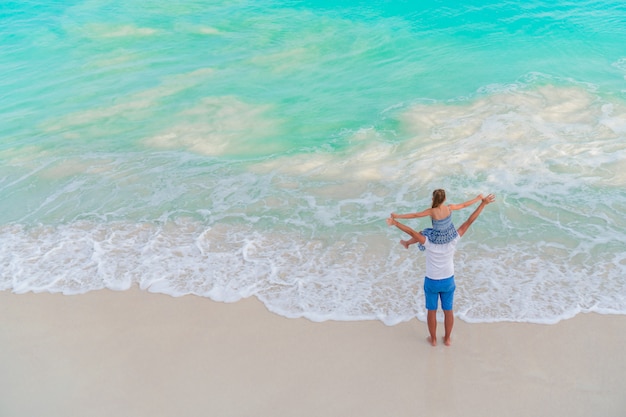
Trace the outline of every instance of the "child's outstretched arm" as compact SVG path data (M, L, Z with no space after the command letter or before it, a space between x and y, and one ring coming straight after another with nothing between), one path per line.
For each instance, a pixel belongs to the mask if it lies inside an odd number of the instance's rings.
M478 202L483 200L483 196L484 195L480 194L478 196L471 200L458 204L452 204L448 205L449 209L452 210L457 210L465 208Z
M421 217L425 217L431 215L432 210L433 209L429 208L420 212L413 213L401 214L391 213L391 218L394 219L398 218L401 219L408 219Z

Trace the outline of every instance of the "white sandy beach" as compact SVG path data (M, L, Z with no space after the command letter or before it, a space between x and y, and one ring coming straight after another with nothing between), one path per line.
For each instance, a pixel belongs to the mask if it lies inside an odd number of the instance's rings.
M0 293L0 417L128 416L132 417L185 416L448 416L582 416L621 417L626 415L626 358L622 352L626 343L626 316L583 314L555 325L538 325L518 323L470 324L456 320L452 347L428 345L426 324L416 320L390 327L378 322L311 322L305 319L287 319L271 313L255 298L227 305L196 296L177 298L134 290L123 292L99 291L77 296Z

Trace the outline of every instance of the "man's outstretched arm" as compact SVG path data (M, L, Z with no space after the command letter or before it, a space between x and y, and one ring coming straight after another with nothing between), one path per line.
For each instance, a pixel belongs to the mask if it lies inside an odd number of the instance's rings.
M468 230L471 225L479 216L486 205L491 203L496 200L494 194L489 194L487 197L483 198L480 204L476 209L462 225L457 229L457 233L461 236Z

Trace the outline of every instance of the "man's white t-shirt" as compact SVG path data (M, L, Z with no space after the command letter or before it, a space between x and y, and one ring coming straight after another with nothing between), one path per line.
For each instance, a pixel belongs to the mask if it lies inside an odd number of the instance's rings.
M460 239L459 235L453 240L446 244L435 244L430 242L427 236L424 245L426 253L426 277L435 280L439 280L449 278L454 275L454 256L457 244Z

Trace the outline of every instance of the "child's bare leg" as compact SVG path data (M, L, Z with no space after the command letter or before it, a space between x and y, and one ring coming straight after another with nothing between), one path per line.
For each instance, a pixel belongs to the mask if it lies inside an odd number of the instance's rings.
M404 247L408 249L409 246L413 244L418 243L418 241L416 238L412 237L411 239L407 240L401 240L400 242Z

